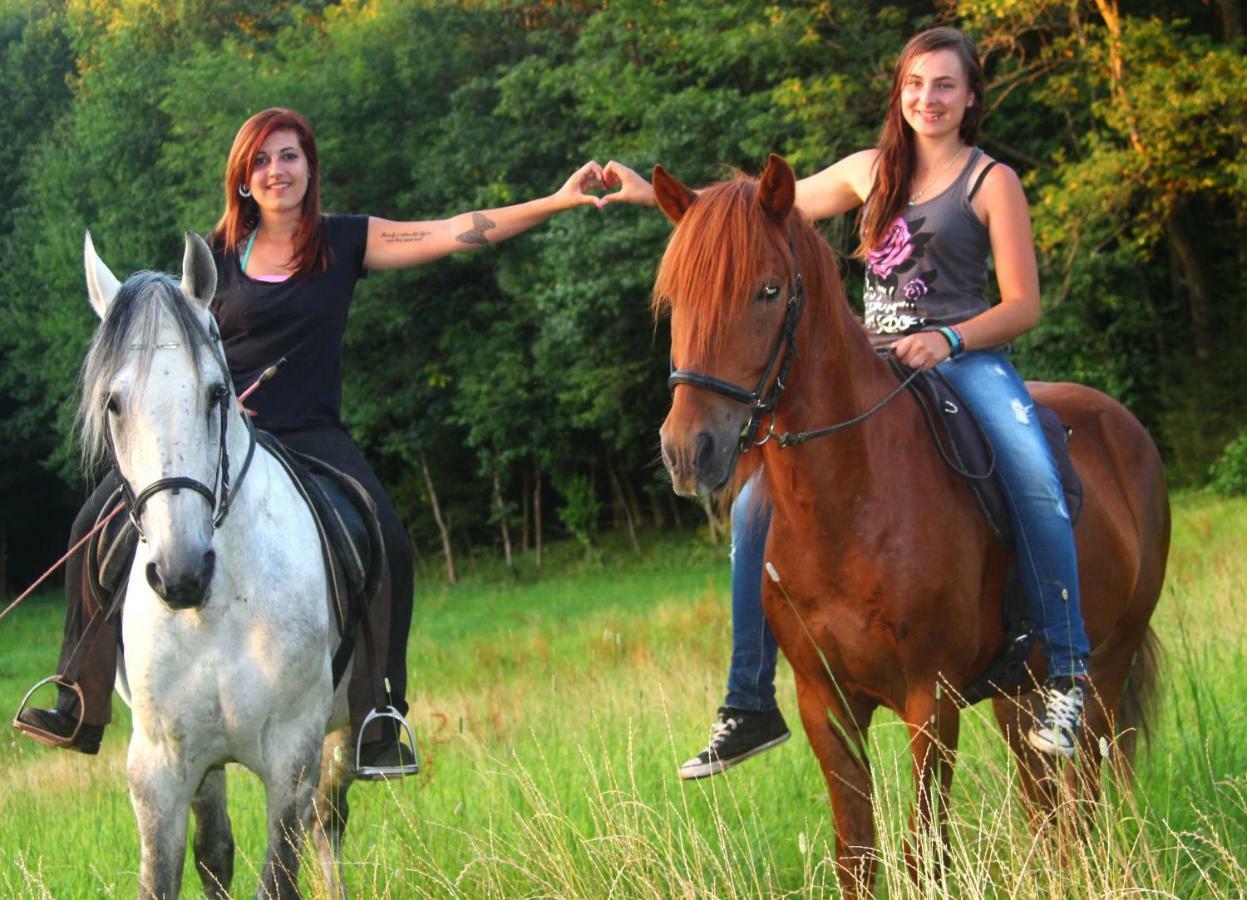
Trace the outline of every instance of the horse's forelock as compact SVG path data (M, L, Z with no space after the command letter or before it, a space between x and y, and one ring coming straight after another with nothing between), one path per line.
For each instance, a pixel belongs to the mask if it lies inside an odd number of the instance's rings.
M732 179L704 189L673 233L658 270L653 295L653 309L656 316L679 308L695 334L692 350L702 364L717 357L723 339L750 302L766 260L780 258L789 261L789 234L765 214L758 202L758 180L738 174ZM805 282L838 287L839 279L828 248L817 232L794 211L788 224L800 253L800 264ZM790 283L792 270L779 273Z
M117 371L132 359L135 364L135 392L140 389L148 377L162 327L167 321L173 324L181 351L188 354L194 363L197 384L202 375L198 362L199 348L210 339L173 278L163 273L144 271L134 274L122 285L93 338L80 373L80 397L77 419L81 440L84 467L90 469L106 456L105 430L107 423L105 407L109 387Z

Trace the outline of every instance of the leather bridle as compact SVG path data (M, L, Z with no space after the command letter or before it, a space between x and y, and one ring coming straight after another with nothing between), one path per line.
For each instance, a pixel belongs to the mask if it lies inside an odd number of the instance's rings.
M769 440L773 432L770 428L761 440L754 440L765 414L771 414L773 424L774 412L786 383L791 365L796 357L795 332L804 308L805 293L793 233L789 231L789 240L794 272L783 323L756 387L751 391L730 382L694 370L672 369L668 379L668 387L673 393L676 386L682 384L714 392L750 407L750 418L741 431L738 452L744 453L754 446L760 446Z
M916 368L881 400L868 410L852 418L814 431L793 433L774 431L775 411L788 379L789 370L796 356L795 332L804 308L805 292L793 231L789 230L789 239L794 275L783 322L757 386L751 391L727 381L693 370L673 369L667 381L672 393L677 385L682 384L714 392L750 407L750 418L741 431L737 452L743 454L753 447L763 445L773 438L779 447L786 448L857 425L877 412L906 388L923 372ZM769 413L772 421L761 439L755 439L763 418Z
M244 413L248 436L248 449L236 481L231 489L228 447L228 424L232 392L228 391L217 400L219 408L218 490L190 477L177 476L158 479L137 492L123 474L119 465L110 426L106 424L104 430L110 461L120 483L130 519L141 539L147 541L140 522L145 503L159 492L170 491L177 495L183 487L202 495L213 508L213 530L217 529L225 519L233 501L241 487L253 459L256 443L254 425ZM207 342L224 374L229 372L219 341L214 323Z

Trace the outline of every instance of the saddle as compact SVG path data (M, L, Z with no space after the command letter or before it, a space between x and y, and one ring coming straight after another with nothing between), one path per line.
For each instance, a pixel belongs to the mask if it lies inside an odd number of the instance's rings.
M257 439L284 467L308 505L317 527L331 586L331 606L341 641L333 660L333 685L338 686L353 651L355 630L380 590L386 568L385 550L375 504L357 480L322 461L290 450L269 433L257 432ZM92 596L110 619L119 612L139 536L128 516L115 516L88 545L86 563ZM108 515L123 498L119 487L103 508L101 518Z
M947 466L966 479L995 535L1007 549L1017 549L1007 500L995 467L995 452L977 420L949 382L935 369L917 376L908 387L920 406L935 446ZM1005 584L1003 606L1004 646L981 675L959 692L959 703L965 707L1005 690L1026 686L1033 680L1027 667L1035 637L1027 599L1015 562L1010 567ZM1068 451L1071 433L1053 409L1035 401L1034 407L1060 475L1071 524L1077 524L1083 504L1083 488ZM899 375L906 378L907 370L889 356Z

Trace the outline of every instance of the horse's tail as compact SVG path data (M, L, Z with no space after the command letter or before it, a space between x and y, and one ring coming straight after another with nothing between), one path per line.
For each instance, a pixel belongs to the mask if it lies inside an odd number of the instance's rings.
M1153 730L1158 705L1162 649L1159 639L1152 628L1148 627L1141 643L1134 655L1117 713L1117 731L1120 736L1118 744L1127 763L1132 765L1139 737L1148 740Z

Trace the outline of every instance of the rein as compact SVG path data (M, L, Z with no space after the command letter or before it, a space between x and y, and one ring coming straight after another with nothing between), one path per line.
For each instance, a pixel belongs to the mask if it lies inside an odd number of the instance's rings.
M737 452L743 454L753 447L761 447L773 438L782 450L813 439L830 435L858 424L875 414L909 386L922 372L915 369L896 387L870 409L848 420L808 432L789 433L774 431L775 411L785 386L792 363L796 357L795 333L804 308L805 292L796 247L794 231L790 229L788 235L794 270L794 276L783 322L757 386L751 391L727 381L693 370L673 369L667 381L671 393L680 384L711 391L751 407L751 416L741 431ZM771 416L771 422L761 440L754 440L762 420L768 412ZM769 391L765 390L778 360L778 371Z

